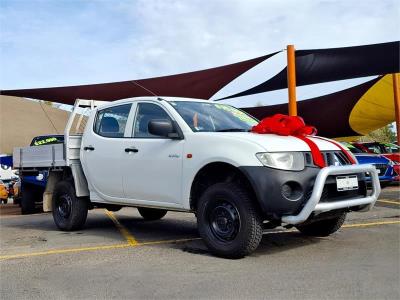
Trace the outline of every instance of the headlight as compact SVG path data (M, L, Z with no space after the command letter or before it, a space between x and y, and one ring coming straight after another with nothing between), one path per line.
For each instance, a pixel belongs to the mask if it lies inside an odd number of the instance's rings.
M303 153L299 152L277 152L273 153L257 153L256 155L257 157L263 165L273 168L285 170L291 170L298 171L303 170L305 166L305 162Z

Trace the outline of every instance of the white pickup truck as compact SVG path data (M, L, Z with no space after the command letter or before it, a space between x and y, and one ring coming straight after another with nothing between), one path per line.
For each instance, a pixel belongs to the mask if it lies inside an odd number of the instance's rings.
M194 99L143 97L110 102L86 100L77 100L64 133L64 143L14 149L14 167L20 170L22 176L32 175L42 170L49 170L49 175L43 199L44 211L52 211L55 223L60 230L77 230L83 227L87 217L88 210L97 207L117 210L124 206L136 207L145 220L156 220L161 218L169 211L193 212L197 217L199 233L212 253L222 257L236 258L245 256L257 248L262 237L263 229L281 226L294 226L304 234L316 236L326 236L338 230L343 223L347 212L368 210L373 206L380 192L380 186L376 169L371 165L352 165L342 150L329 141L310 137L322 152L327 166L322 169L314 165L308 145L296 137L254 133L249 131L258 121L240 110L228 105ZM71 134L73 124L82 123L81 107L89 107L91 111L82 134ZM372 190L368 189L364 178L366 173L372 178Z

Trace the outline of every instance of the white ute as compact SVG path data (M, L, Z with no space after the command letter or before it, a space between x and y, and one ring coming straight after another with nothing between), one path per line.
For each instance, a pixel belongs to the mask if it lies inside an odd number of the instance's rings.
M253 133L249 130L259 122L246 113L231 106L203 100L165 97L141 97L109 102L77 99L64 133L64 144L58 144L13 149L14 167L20 170L22 176L32 175L42 170L49 170L49 175L43 199L43 210L52 211L55 223L60 230L80 230L86 221L88 210L97 207L117 210L124 206L137 207L144 219L155 220L162 218L168 210L196 213L200 235L212 253L219 256L233 258L243 257L256 249L262 237L263 229L279 226L294 226L304 234L315 236L326 236L338 230L343 223L347 212L368 210L373 206L380 192L380 186L376 169L371 165L352 165L347 156L334 144L326 140L310 137L320 149L328 166L322 169L314 165L310 150L306 143L296 137ZM87 120L83 134L71 134L73 124L77 126ZM84 107L91 109L89 118L78 115ZM365 178L366 172L372 179L372 190L367 189Z

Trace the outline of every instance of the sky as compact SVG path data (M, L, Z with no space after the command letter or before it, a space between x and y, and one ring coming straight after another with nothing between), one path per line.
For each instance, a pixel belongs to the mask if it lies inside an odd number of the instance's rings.
M335 1L299 0L220 0L136 0L97 0L93 1L75 0L0 0L0 89L13 89L87 84L146 78L198 70L236 62L284 49L289 44L294 44L297 49L313 49L362 45L400 40L400 0L339 0ZM261 83L280 71L286 65L286 53L282 52L241 76L213 97L214 99L232 94ZM302 100L336 91L364 82L370 77L308 86L298 88L298 98ZM287 91L282 90L226 101L240 107L253 105L283 103L287 98Z

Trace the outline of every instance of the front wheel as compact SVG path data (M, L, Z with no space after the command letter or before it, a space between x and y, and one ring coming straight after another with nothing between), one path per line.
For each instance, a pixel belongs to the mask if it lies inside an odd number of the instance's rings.
M324 220L313 222L309 224L303 225L297 225L296 228L302 233L309 236L322 237L328 236L333 233L339 230L343 224L345 220L346 216L346 212L342 212L339 216L332 218Z
M146 220L152 221L154 220L158 220L162 218L167 214L167 210L150 208L139 207L138 210L141 216Z
M208 188L199 199L197 214L197 222L200 235L212 253L218 256L229 258L241 258L253 252L258 246L262 237L262 221L252 200L244 189L238 185L233 183L218 183Z
M65 231L69 231L78 230L82 228L85 223L87 217L88 209L88 200L84 198L80 197L76 197L74 185L69 181L61 181L57 183L54 191L52 201L52 212L54 221L57 227L61 230Z

